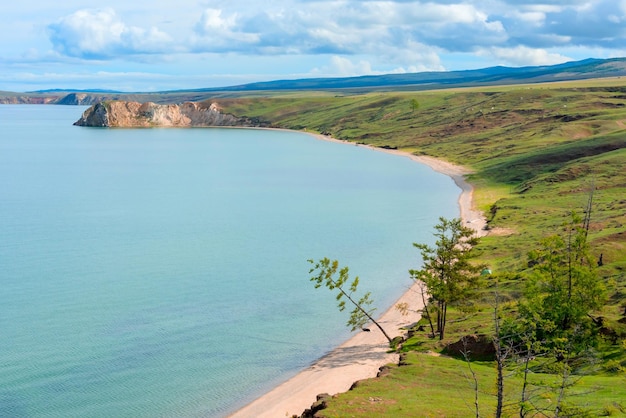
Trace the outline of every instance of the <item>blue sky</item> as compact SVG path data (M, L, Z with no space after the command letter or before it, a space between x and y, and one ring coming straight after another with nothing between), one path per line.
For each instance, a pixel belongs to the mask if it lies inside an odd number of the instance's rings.
M53 88L97 88L130 91L150 91L221 86L268 80L483 68L496 65L516 66L553 64L587 58L626 57L626 0L534 0L428 1L242 0L223 1L203 0L111 0L91 3L80 0L5 0L0 8L0 90L25 91Z

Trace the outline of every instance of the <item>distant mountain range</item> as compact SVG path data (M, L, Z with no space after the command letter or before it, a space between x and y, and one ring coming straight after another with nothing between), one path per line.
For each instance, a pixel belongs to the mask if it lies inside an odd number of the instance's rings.
M249 83L235 86L186 90L166 91L154 93L129 93L96 89L90 90L67 90L57 89L23 93L0 92L0 103L35 103L81 105L89 105L104 100L124 100L144 102L149 101L157 103L180 103L186 101L201 101L211 98L243 96L253 94L266 94L270 92L301 91L333 91L349 93L361 93L372 91L427 90L449 88L536 83L626 76L626 58L615 58L611 59L590 59L549 66L507 67L499 66L475 70L394 74L336 78L317 78Z
M121 94L125 92L113 90L99 89L86 89L88 90L82 89L78 90L66 89L60 89L55 89L39 90L28 92L26 93L34 93L38 94L53 93L53 94L60 93L103 93L111 94L109 93Z
M468 86L514 84L547 82L586 79L604 77L622 76L626 75L626 58L617 58L613 59L590 59L549 66L509 67L500 66L474 70L439 72L428 72L366 76L339 78L318 78L250 83L237 86L194 90L195 92L212 91L322 90L349 89L367 89L388 88L393 90L398 88L425 89L435 89Z

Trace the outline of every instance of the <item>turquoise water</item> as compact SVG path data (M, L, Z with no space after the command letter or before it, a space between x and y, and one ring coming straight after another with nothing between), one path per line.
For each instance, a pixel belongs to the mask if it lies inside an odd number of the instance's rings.
M418 254L411 243L431 241L431 230L439 216L456 217L458 190L450 179L408 159L349 145L324 142L301 133L234 129L164 129L134 130L81 128L72 126L84 107L2 105L0 115L0 417L220 417L228 414L312 363L348 337L345 314L336 311L334 297L325 289L315 290L309 280L307 258L335 257L361 279L361 288L372 291L380 314L410 285L407 270L417 266Z

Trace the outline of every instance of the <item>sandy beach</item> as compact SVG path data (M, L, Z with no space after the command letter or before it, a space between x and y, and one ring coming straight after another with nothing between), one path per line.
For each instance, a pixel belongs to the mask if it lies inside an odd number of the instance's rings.
M373 326L370 332L360 332L300 373L231 415L232 418L282 418L300 414L314 403L318 394L325 393L332 395L346 391L358 380L375 377L380 366L390 363L398 363L398 354L388 352L388 343L384 336ZM431 157L414 155L394 150L381 149L364 145L358 145L408 158L431 167L435 171L450 176L461 190L458 201L461 217L466 224L476 230L478 235L484 235L485 218L473 206L473 187L464 180L469 171L464 168ZM410 315L404 316L393 305L379 318L379 322L392 337L404 334L402 328L412 324L419 320L420 298L416 284L404 293L396 303L408 302L411 309ZM313 135L319 139L347 144L347 143L322 135Z

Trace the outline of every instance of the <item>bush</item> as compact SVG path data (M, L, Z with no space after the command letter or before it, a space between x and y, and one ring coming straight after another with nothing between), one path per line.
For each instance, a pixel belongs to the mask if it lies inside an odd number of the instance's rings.
M618 416L626 412L626 409L620 404L616 402L614 402L611 404L606 406L602 412L602 416Z
M608 360L604 365L604 369L606 372L613 373L618 373L626 371L619 361L615 360Z

